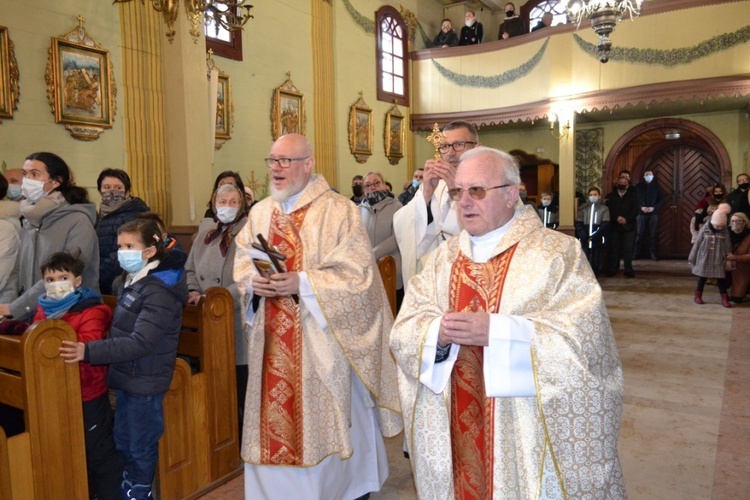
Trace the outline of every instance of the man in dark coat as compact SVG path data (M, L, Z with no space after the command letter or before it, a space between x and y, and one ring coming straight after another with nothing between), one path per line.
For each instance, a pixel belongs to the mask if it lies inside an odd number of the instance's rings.
M515 10L515 5L510 2L505 5L505 12L506 18L500 26L499 30L498 39L502 40L521 35L527 33L527 29L522 19L517 14Z
M658 260L657 254L659 209L663 200L663 195L660 187L657 182L654 182L654 175L652 170L645 170L643 177L645 179L637 184L636 189L640 211L637 217L637 229L634 252L634 259L638 256L642 246L644 234L648 229L649 241L649 255L652 260Z
M741 212L750 218L750 175L742 173L736 177L738 187L728 195L726 202L731 206L731 213Z
M610 215L609 238L609 254L605 275L614 276L619 269L621 257L624 261L625 277L635 277L632 265L633 249L635 237L636 218L639 212L638 200L634 189L630 187L628 180L624 175L617 179L616 187L607 195L605 202L609 209Z

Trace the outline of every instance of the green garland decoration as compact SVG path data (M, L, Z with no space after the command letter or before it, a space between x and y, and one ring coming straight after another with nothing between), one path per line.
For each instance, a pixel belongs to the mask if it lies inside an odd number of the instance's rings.
M374 20L368 19L358 11L352 5L349 0L342 0L347 10L354 21L367 33L375 34L375 24Z
M493 89L512 82L527 75L539 62L542 58L549 43L549 37L536 54L526 62L519 66L500 74L492 76L470 75L464 75L456 73L446 68L433 59L433 63L442 76L459 86L464 87L489 88Z
M702 42L692 47L666 50L654 49L641 49L629 47L622 48L618 47L613 48L608 56L611 61L623 61L670 67L680 65L687 64L710 55L750 41L750 25L733 32L722 34ZM581 49L592 56L597 58L595 44L586 42L578 35L574 33L574 39Z
M417 27L425 47L429 49L432 45L432 41L426 33L423 27L419 21L417 21Z

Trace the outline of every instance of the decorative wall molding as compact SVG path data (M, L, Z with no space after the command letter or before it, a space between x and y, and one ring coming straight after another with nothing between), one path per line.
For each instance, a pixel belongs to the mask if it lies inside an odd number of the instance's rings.
M706 100L727 97L742 97L750 95L750 74L651 84L621 89L591 92L562 98L550 99L514 106L482 110L449 113L411 114L411 130L431 130L434 123L439 123L441 127L453 120L465 120L479 127L517 122L534 122L547 116L553 106L560 102L564 102L577 113L606 110L613 110L641 104L657 104L681 100L702 102Z

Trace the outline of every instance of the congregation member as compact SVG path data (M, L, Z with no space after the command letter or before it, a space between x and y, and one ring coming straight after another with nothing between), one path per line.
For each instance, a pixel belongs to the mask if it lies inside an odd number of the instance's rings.
M727 308L732 307L728 297L728 289L726 277L728 256L732 249L729 231L727 225L729 217L730 208L728 204L722 203L713 213L710 219L701 229L688 257L688 261L692 266L692 274L698 277L693 301L697 304L704 304L703 295L704 288L708 279L715 279L720 295L722 305Z
M352 202L358 205L363 200L364 196L363 176L359 175L355 175L352 180L352 184L351 186L353 195L350 199Z
M605 272L605 276L613 276L619 271L621 258L623 260L624 276L631 278L636 277L632 265L633 250L635 238L635 225L639 210L638 201L634 189L629 186L628 177L622 176L617 179L615 188L607 195L605 202L609 212L610 222L608 236L608 242L609 255Z
M551 26L553 21L553 14L550 12L546 12L542 17L540 21L532 28L531 33Z
M397 308L400 304L403 294L403 283L401 273L401 258L398 248L393 228L393 220L394 214L403 207L399 201L389 196L384 184L384 180L380 172L369 172L364 178L365 196L363 202L359 205L360 215L371 244L376 263L383 257L389 255L394 258L396 265L396 276Z
M438 145L439 159L431 158L425 162L423 182L412 200L394 215L394 230L402 260L403 283L406 291L410 279L420 271L426 258L438 245L449 237L460 232L454 203L447 192L453 186L456 168L463 154L480 144L477 129L473 124L463 121L453 121L443 128L444 141Z
M28 321L35 314L38 298L45 290L40 267L52 254L63 251L70 253L80 253L79 258L86 264L82 279L83 285L98 291L99 271L99 251L98 240L94 226L96 219L96 208L88 199L87 190L73 185L71 171L63 159L53 153L39 152L26 157L23 167L24 176L22 186L24 199L20 204L20 212L23 217L23 235L19 257L19 297L11 302L0 304L0 316L10 316L21 321Z
M553 229L557 229L559 222L559 206L553 204L554 198L552 193L548 192L543 192L541 196L541 205L536 209L545 227Z
M12 302L18 295L18 260L22 237L20 222L19 202L7 199L8 190L10 185L4 176L0 176L0 304Z
M692 237L691 242L694 243L702 227L711 217L720 204L727 201L727 192L725 188L722 184L717 183L711 186L711 196L708 197L705 204L701 204L701 208L696 208L695 215L691 220L691 233Z
M125 171L118 169L105 169L99 175L97 182L97 188L101 196L101 203L96 231L99 244L100 273L99 278L99 289L102 294L112 295L112 284L114 280L122 271L117 261L117 230L123 223L137 218L140 213L151 210L141 198L131 196L131 179Z
M750 217L750 175L743 173L736 176L737 188L729 194L726 201L730 205L732 213L740 212L749 217Z
M522 182L519 186L519 199L521 203L525 205L529 205L535 210L537 210L537 205L532 201L528 197L528 191L526 185Z
M408 183L403 192L400 194L398 199L402 206L408 204L413 198L418 189L421 185L423 181L424 172L424 168L419 168L414 171L412 182Z
M452 26L452 22L448 19L443 19L441 26L441 30L435 37L433 41L433 47L438 48L445 48L457 46L459 42L458 36Z
M663 196L662 191L658 183L654 181L654 174L652 170L646 170L643 175L643 180L636 185L636 191L640 209L639 214L636 220L636 236L634 252L634 259L641 255L645 235L648 233L649 247L648 246L649 255L652 260L657 260L659 210L663 201Z
M474 11L467 11L465 14L465 25L461 30L459 45L463 46L468 45L481 44L483 37L483 25L479 22L476 19Z
M1 175L7 180L8 184L7 199L13 201L19 201L23 198L22 191L23 170L16 168L14 169L8 169Z
M116 393L114 436L115 445L123 459L122 481L120 487L121 499L152 499L152 487L158 461L159 440L164 430L163 399L170 386L174 371L184 306L187 300L187 290L183 266L187 256L179 250L166 251L159 229L153 221L137 219L125 223L118 231L118 259L124 274L107 339L82 342L63 341L59 354L67 363L84 362L94 365L109 365L106 378L106 385Z
M738 303L742 302L748 291L750 284L750 221L746 215L741 212L732 214L730 222L730 238L732 249L727 258L730 264L729 273L731 282L729 290L729 298L731 302Z
M245 195L233 184L223 184L212 195L212 204L215 218L205 218L201 221L185 265L189 304L197 305L205 291L211 287L224 287L232 295L234 310L235 364L236 370L238 413L241 425L248 377L247 364L247 341L244 334L241 310L242 298L233 276L236 247L236 237L247 221Z
M230 184L235 186L244 192L245 188L244 184L240 175L238 172L228 170L222 172L216 177L213 188L212 193L215 193L218 188L223 185ZM213 206L213 197L207 202L207 208L204 214L203 218L215 218L215 214Z
M399 390L418 498L625 498L626 494L616 448L621 414L623 391L622 368L601 291L576 239L555 231L542 230L542 222L530 207L517 205L520 176L515 158L501 151L480 147L463 155L451 192L463 230L438 247L411 284L391 334L391 346L399 367Z
M601 202L601 192L597 187L591 187L588 192L588 201L579 207L575 221L576 235L580 241L585 255L589 261L596 277L600 274L605 241L608 232L610 217L609 211L606 205Z
M498 40L504 40L527 33L527 30L523 21L515 10L515 5L511 2L505 4L505 18L501 24L499 29Z
M388 474L388 464L382 436L395 436L403 427L396 387L396 368L388 347L388 333L392 325L392 315L358 208L345 197L335 193L321 175L313 173L315 164L312 148L304 136L288 133L274 142L266 161L269 171L271 196L256 204L237 239L235 281L249 299L245 317L248 339L248 369L253 375L248 382L242 449L245 498L357 499L380 489ZM269 249L260 252L254 245Z

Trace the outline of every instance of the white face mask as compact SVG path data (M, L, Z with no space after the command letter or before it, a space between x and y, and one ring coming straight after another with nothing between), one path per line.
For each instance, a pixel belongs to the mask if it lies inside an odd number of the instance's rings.
M545 207L547 207L551 205L551 200L542 200L542 205Z
M45 182L24 177L22 181L22 194L30 203L34 204L46 196L48 194L43 190Z
M75 289L73 282L69 281L58 281L54 282L49 282L45 283L46 295L48 299L53 300L61 300L73 293L74 293Z
M599 200L599 196L589 196L589 200L592 204L598 202Z
M216 207L217 214L217 218L223 223L227 224L232 222L236 217L238 212L238 208L226 206Z
M465 20L465 24L467 27L471 27L474 24L475 20L476 19L471 19L469 20Z

